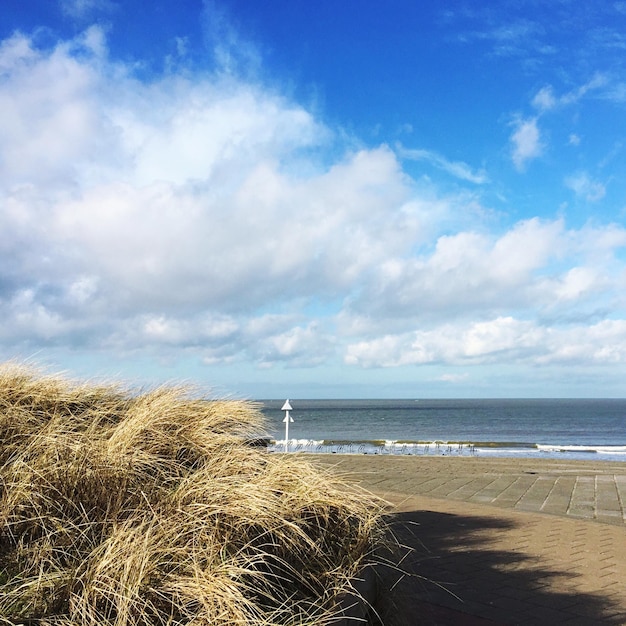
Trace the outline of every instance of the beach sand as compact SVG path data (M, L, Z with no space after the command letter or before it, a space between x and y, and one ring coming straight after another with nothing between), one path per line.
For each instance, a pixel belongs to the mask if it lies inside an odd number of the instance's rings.
M393 551L383 555L390 562L376 569L375 582L364 582L366 593L373 598L385 626L424 624L475 626L493 624L613 624L626 624L626 463L464 457L344 455L307 455L311 460L379 495L389 503L387 519L398 544Z

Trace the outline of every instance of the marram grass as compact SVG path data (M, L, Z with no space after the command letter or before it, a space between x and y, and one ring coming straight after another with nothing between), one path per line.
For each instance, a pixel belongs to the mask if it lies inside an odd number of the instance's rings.
M184 387L170 387L137 394L115 385L76 384L58 376L46 376L18 364L0 365L0 624L32 620L48 626L96 626L320 625L332 623L337 599L343 594L382 536L380 503L367 494L342 483L295 455L276 455L246 444L265 430L261 413L252 403L233 400L203 400Z

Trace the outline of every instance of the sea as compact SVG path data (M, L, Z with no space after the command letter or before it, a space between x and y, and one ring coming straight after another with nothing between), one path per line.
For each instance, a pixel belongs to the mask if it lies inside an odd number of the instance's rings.
M515 457L622 461L626 462L626 399L469 399L293 400L289 401L291 406L288 439L282 400L260 400L261 409L267 419L270 451L339 454L447 455L456 456Z

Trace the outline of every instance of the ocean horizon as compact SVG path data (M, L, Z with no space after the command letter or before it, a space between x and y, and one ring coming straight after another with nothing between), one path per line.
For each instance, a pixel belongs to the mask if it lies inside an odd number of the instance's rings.
M285 400L260 400L261 409L267 420L270 451L345 454L383 454L485 456L626 461L626 398L493 399L382 399L378 400L342 399L291 399L289 442L285 441L285 412L281 410Z

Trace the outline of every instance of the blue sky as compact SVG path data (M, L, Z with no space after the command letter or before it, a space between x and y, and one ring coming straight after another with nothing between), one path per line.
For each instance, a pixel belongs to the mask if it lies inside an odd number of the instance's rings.
M3 0L0 19L0 358L31 362L78 377L120 379L140 384L187 380L215 393L247 397L499 397L626 396L626 2L518 1L479 6L473 2L251 1L93 0Z

